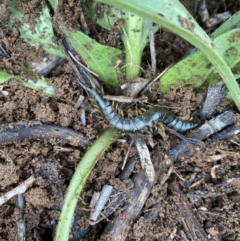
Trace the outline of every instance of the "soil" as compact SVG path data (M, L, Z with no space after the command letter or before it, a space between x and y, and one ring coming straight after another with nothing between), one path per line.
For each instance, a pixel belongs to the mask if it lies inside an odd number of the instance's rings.
M172 172L162 185L162 177L157 180L142 210L140 217L132 224L126 240L206 240L202 238L190 239L189 228L184 220L182 211L187 206L206 234L209 240L235 241L240 239L240 181L239 177L240 169L240 139L238 135L224 141L204 141L205 149L196 148L194 157L178 160L174 165L170 165L166 154L168 149L175 145L178 141L174 135L167 133L166 141L158 134L148 141L150 150L157 142L160 147L161 164L165 169L165 176L171 168ZM35 182L23 195L25 204L23 209L17 207L15 197L10 200L0 207L0 240L16 240L17 232L16 221L22 218L27 222L25 240L52 240L60 212L61 201L77 165L86 150L75 145L65 144L60 140L52 139L48 140L23 140L1 145L0 156L0 192L3 194L13 189L32 175L36 178ZM75 80L75 73L67 62L52 71L47 77L49 84L57 87L58 91L54 98L47 98L43 93L34 91L23 86L19 81L11 80L0 85L0 120L3 125L22 121L26 121L31 127L31 122L37 120L44 124L69 128L85 135L92 143L108 125L87 112L86 127L80 121L80 109L75 105L79 97L79 88ZM138 154L134 146L129 150L131 139L129 135L124 135L105 151L92 172L85 186L76 209L83 214L77 222L83 227L87 227L90 210L89 204L94 192L100 191L104 184L109 183L120 190L124 191L126 187L118 177L126 154L130 158ZM41 48L30 46L22 40L17 30L11 31L0 25L0 43L10 57L0 56L0 69L14 75L20 75L32 79L37 79L37 75L33 73L28 73L23 69L33 62L40 62L45 55ZM154 83L148 95L150 103L159 103L170 108L177 116L184 116L193 113L197 113L197 109L202 107L206 95L206 91L196 93L189 86L179 90L173 88L168 94L161 96L157 93L158 83ZM157 57L157 69L159 73L182 58L191 47L187 42L163 29L155 36ZM82 13L81 1L70 1L64 0L56 16L66 21L74 28L84 28L83 24L79 19L79 14ZM91 36L101 43L122 48L117 27L109 33L86 20L87 26ZM227 10L233 13L240 9L239 1L226 1L226 10L222 3L218 9L219 1L208 1L209 12L222 12ZM38 14L42 1L32 0L30 1L20 1L26 17L32 23L31 13ZM82 240L98 240L108 220L107 219L92 226L88 235ZM223 99L217 109L217 114L228 110L234 111L234 105L229 100ZM9 1L0 1L0 20L2 21L8 17L7 5ZM145 48L142 68L149 72L149 49ZM151 211L158 203L158 212L151 218L147 219L146 214ZM50 171L53 179L46 178L42 173L43 167ZM133 174L142 169L138 161L134 167ZM190 1L184 1L184 5L189 9ZM201 20L197 17L200 24L204 26Z

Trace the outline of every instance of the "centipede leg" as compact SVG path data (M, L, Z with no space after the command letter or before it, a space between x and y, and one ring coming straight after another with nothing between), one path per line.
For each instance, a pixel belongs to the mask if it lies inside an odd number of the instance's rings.
M164 126L161 122L156 125L157 129L157 131L162 137L164 141L167 141L167 135L166 135Z

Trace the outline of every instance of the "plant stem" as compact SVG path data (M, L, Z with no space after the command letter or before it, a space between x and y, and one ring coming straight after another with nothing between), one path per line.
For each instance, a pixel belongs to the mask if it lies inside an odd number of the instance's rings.
M125 22L123 32L122 39L124 43L125 49L126 77L127 82L128 81L135 79L139 74L141 61L142 53L141 45L143 21L142 17L139 17L138 15L130 13L131 12L126 12L127 17L126 15Z
M108 128L94 143L88 150L85 154L80 162L77 167L70 183L65 196L59 221L54 241L67 241L69 235L72 219L73 221L74 212L79 196L87 179L93 168L102 154L117 137L118 133L114 129Z

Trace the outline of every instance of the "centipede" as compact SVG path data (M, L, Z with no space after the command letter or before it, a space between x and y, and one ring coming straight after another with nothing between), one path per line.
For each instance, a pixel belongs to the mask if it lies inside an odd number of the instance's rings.
M103 117L107 124L116 130L121 132L132 133L143 133L149 129L153 128L157 124L161 122L174 131L183 133L189 130L193 129L199 125L194 122L183 121L173 114L169 109L165 107L155 106L147 110L142 114L132 118L125 118L118 115L111 103L108 100L104 99L99 89L97 89L95 84L90 74L85 69L78 65L76 60L68 49L65 43L60 41L60 45L62 50L65 54L70 63L75 71L78 77L78 82L83 88L95 101Z
M121 132L132 133L143 133L154 126L160 122L164 123L168 127L178 132L184 133L189 130L196 128L198 124L194 122L189 122L183 121L173 114L169 109L165 107L155 106L148 110L147 110L142 114L133 118L124 118L118 115L115 110L111 103L103 98L101 94L98 90L94 88L90 89L88 87L87 91L94 99L99 109L102 114L104 119L108 124L108 125L116 130Z

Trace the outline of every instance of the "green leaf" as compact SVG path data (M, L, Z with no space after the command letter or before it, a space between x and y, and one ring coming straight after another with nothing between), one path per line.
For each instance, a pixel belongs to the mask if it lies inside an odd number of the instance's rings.
M120 13L119 9L117 9L113 7L107 5L103 5L103 13L102 17L98 17L97 20L97 24L106 29L110 31L113 27L118 19L119 19L118 15L118 11ZM95 8L95 7L96 6L92 7Z
M232 16L226 21L218 28L212 33L212 38L216 39L215 38L220 36L221 35L225 34L225 33L234 29L236 29L240 28L240 11L239 11Z
M22 78L17 77L23 82L23 85L34 90L39 91L43 91L45 95L49 96L50 97L54 97L55 93L56 95L57 88L55 87L49 86L46 79L43 77L42 77L35 82L33 80L27 79L20 77Z
M23 16L24 16L22 12L18 10L18 1L16 0L11 0L13 1L9 1L8 4L8 9L10 12L10 20L12 20L16 19L20 21L22 21Z
M197 52L197 53L186 58L181 61L167 71L161 79L160 93L167 93L171 86L181 87L186 85L190 85L196 88L205 85L216 83L220 78L220 77L216 70L211 64L210 62L202 52ZM239 65L240 59L240 29L235 29L224 33L226 34L221 35L214 40L214 44L219 48L219 52L226 62L230 68L234 68L235 66Z
M54 10L56 10L58 5L58 0L48 0L48 1Z
M118 86L118 79L117 72L115 66L120 54L122 54L121 50L115 48L102 45L98 43L81 32L79 31L70 31L63 27L65 33L74 48L78 53L91 70L96 73L99 77L99 79L109 86L116 87Z
M223 59L220 55L217 47L211 40L201 27L197 23L190 14L178 0L144 0L146 1L138 0L133 0L129 1L125 0L117 0L113 1L109 0L98 0L101 2L121 8L125 10L136 14L140 16L150 20L162 26L179 35L188 41L204 53L208 59L215 67L222 78L224 82L227 86L232 96L234 101L240 111L240 90L238 85L233 74Z
M12 78L14 78L14 75L11 75L6 72L2 71L0 71L0 84L1 84L11 79Z
M54 55L62 57L64 57L58 45L54 43L54 34L50 15L49 10L47 6L43 6L42 10L39 17L35 19L35 22L34 29L27 23L23 21L23 13L17 7L17 2L14 0L10 2L9 9L11 13L10 18L10 23L13 23L16 19L21 22L19 27L20 35L24 40L25 41L32 46L39 45L47 52ZM9 24L5 26L9 26L12 24Z
M6 72L2 71L0 71L0 84L1 84L11 79L15 79L22 82L23 85L27 87L36 91L43 91L46 96L52 97L56 94L57 88L55 87L49 86L46 79L43 77L42 77L35 82L32 80L17 76L11 75Z
M139 75L142 56L142 52L149 40L148 35L149 37L148 26L148 21L137 15L106 5L102 5L103 10L102 11L102 16L97 18L97 24L98 24L108 30L111 30L118 19L121 21L123 26L119 30L124 44L125 54L125 64L126 68L125 73L126 79L127 81L131 80L135 78ZM88 11L88 16L95 19L94 10L97 4L98 3L94 2L91 7L91 11ZM154 33L158 31L159 27L160 26L156 25L152 28Z

